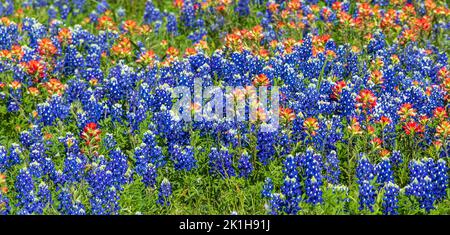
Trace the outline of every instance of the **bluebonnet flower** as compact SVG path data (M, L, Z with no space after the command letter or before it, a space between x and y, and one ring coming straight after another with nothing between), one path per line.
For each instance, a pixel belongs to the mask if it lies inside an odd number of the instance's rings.
M169 110L172 108L172 90L169 85L166 83L164 84L159 86L155 89L154 93L151 97L150 101L151 103L150 104L152 108L151 110L154 112L160 111Z
M373 211L373 206L375 202L375 196L376 198L375 190L373 186L368 180L362 180L359 184L359 203L360 205L359 210L369 209L372 213Z
M148 158L150 159L151 163L155 165L158 168L165 165L166 161L165 157L162 152L161 147L157 145L156 138L155 134L151 131L149 130L144 133L143 138L142 140L146 147L145 151L144 152L148 154Z
M159 34L159 31L162 25L162 21L160 20L158 20L154 22L154 24L153 29L155 34Z
M71 11L71 9L69 5L65 4L64 5L63 4L61 8L60 6L60 13L61 19L66 20L68 16Z
M281 156L286 155L290 153L291 151L292 139L293 138L289 136L288 131L284 130L283 129L280 133L280 134L278 137L277 147L281 147L280 157Z
M87 115L87 122L92 122L97 123L102 119L102 115L104 111L104 108L102 103L100 102L98 102L97 98L92 94L88 101L86 103L83 107L83 108Z
M3 15L6 16L12 15L14 12L14 1L12 0L6 0L3 5L4 9Z
M282 208L284 207L284 197L283 195L278 193L275 193L271 195L269 204L267 209L268 209L270 215L277 215L282 212Z
M264 198L270 198L272 194L274 187L273 182L271 178L267 177L265 180L262 191L261 192L261 197Z
M30 132L26 131L22 131L20 134L19 138L20 142L21 143L23 147L28 148L31 146L32 142L31 137L32 139Z
M157 174L156 168L153 164L149 163L145 172L143 175L143 179L142 180L146 187L150 187L155 188L156 184L156 180Z
M229 129L229 130L222 134L221 134L223 138L224 144L226 146L230 146L234 147L234 148L238 146L239 142L238 131L235 129Z
M22 149L18 144L14 143L13 143L9 149L9 153L7 163L7 167L11 167L15 165L20 164L22 161L20 157L20 156L22 153Z
M385 36L380 30L376 32L370 40L370 41L367 47L369 53L374 53L377 51L382 50L385 46Z
M41 182L38 187L38 196L40 200L39 199L40 208L46 208L47 206L52 204L52 197L51 192L48 186L45 182Z
M290 178L287 175L286 177L283 184L281 188L281 191L285 198L283 205L283 211L288 214L297 214L300 209L299 205L301 198L301 186L298 177Z
M283 171L284 175L290 178L297 178L299 177L299 173L297 168L299 165L299 159L297 156L295 157L291 155L288 155L283 162L283 165L284 167L282 171Z
M326 174L325 176L326 180L332 184L336 184L336 186L339 182L340 173L339 160L335 151L333 149L327 156L325 159L324 166L325 172L326 170Z
M152 1L153 0L147 0L145 5L144 16L144 23L149 24L150 24L156 21L161 20L161 13L159 9L155 7Z
M50 176L50 179L54 182L54 186L55 184L57 190L59 190L63 185L64 187L65 181L65 176L61 170L55 170L55 168Z
M447 194L446 191L448 187L448 167L446 161L440 158L437 162L436 167L436 171L434 180L436 183L436 190L435 194L437 199L442 199L446 198Z
M194 44L197 43L203 39L207 34L207 32L204 26L203 20L199 19L197 21L197 29L189 34L188 37ZM199 21L203 23L198 23Z
M144 143L141 143L141 145L136 147L134 150L134 157L136 161L134 170L138 175L143 176L144 176L148 168L147 169L149 162L150 164L150 159L148 151L149 151L149 147Z
M87 164L85 156L81 154L69 153L67 157L64 160L64 168L63 172L65 176L66 182L75 183L80 182L83 178L86 165Z
M48 8L47 13L48 17L48 21L50 22L55 19L56 19L58 11L56 7L54 5L50 5Z
M251 162L250 161L250 157L247 152L244 152L238 162L239 173L239 177L241 177L248 178L252 172L253 170L253 166Z
M96 24L98 20L99 15L98 14L94 9L89 15L89 19L91 23L92 22L94 24Z
M398 213L398 197L400 189L397 185L390 181L384 185L384 191L385 191L383 199L383 210L384 214L389 215L397 215Z
M47 157L45 152L46 150L45 146L41 143L36 143L31 146L30 151L29 157L31 162L35 162L38 163L39 168L38 169L42 177L44 175L49 175L53 172L54 168L54 165L50 158Z
M349 189L347 186L341 185L333 185L329 184L328 187L331 187L333 194L335 194L337 196L338 202L342 203L346 203L350 201L349 194Z
M375 175L375 171L374 167L370 162L366 155L362 154L361 153L359 160L358 159L358 164L356 170L356 176L358 180L358 183L361 184L361 182L365 180L367 181L371 181L374 179Z
M116 12L119 17L120 18L124 18L126 14L125 9L123 7L119 7L116 11Z
M70 44L67 48L66 46L64 57L65 57L63 66L63 71L65 75L74 75L76 70L81 67L85 67L85 58L77 48L75 44Z
M167 32L175 36L179 35L178 34L177 20L175 14L173 13L169 13L167 16L167 22L166 26L167 28Z
M68 132L65 137L61 137L60 136L59 141L63 143L66 151L66 154L80 154L79 142L77 138L74 137L72 133Z
M84 9L85 4L86 0L74 0L72 1L73 5L73 14L76 15L80 14Z
M164 178L159 189L158 198L157 203L162 206L170 206L170 197L172 194L172 187L168 179L166 178Z
M375 203L375 199L376 193L374 187L371 183L375 176L375 170L373 166L370 162L368 158L363 154L361 154L358 163L356 170L357 180L359 187L359 201L360 205L359 210L370 209L368 210L373 211L373 204Z
M305 181L305 186L308 197L307 202L312 204L316 204L324 202L323 201L322 196L322 192L320 186L320 182L317 181L315 177L310 178L312 179L307 179L306 183Z
M235 12L237 12L239 16L243 16L244 17L249 15L250 13L249 4L249 0L239 0L237 5L235 9Z
M129 123L131 128L130 132L133 133L137 132L139 129L139 125L145 120L147 116L146 111L147 113L147 109L145 105L143 100L141 100L138 105L135 109L135 111L131 111L127 113L127 117L128 123Z
M419 199L421 206L421 208L423 208L428 212L432 209L434 209L434 203L436 199L435 195L434 194L434 183L430 177L426 176L425 177L423 180L423 197Z
M124 115L123 112L124 112L121 104L117 103L112 106L111 113L112 120L113 122L117 122L122 123L122 119Z
M31 175L27 168L21 169L18 175L15 182L15 189L17 193L16 198L18 200L17 207L20 208L18 213L21 214L26 215L35 213L39 214L40 210L38 203L38 199L36 197L34 189L35 189L33 180Z
M181 11L181 15L180 17L185 26L186 27L190 28L194 26L195 22L195 12L194 5L192 0L187 0L183 1L183 6Z
M233 176L235 176L235 171L232 164L232 156L226 148L222 148L219 152L216 148L212 147L209 156L209 161L210 173L214 175L219 175L223 177L224 178L229 178Z
M32 177L36 178L40 178L43 174L42 169L39 163L35 161L32 161L29 165L29 171Z
M20 106L22 101L22 86L19 81L13 81L11 87L10 85L9 93L9 97L7 103L7 111L10 112L17 112L20 110Z
M172 117L169 111L167 111L164 105L163 109L165 110L155 113L154 112L153 121L154 123L157 128L155 134L159 135L162 137L168 138L172 133L171 134L171 129L173 122Z
M171 150L172 154L172 158L174 162L174 166L176 170L184 170L189 171L194 168L196 167L197 160L196 160L194 156L194 152L192 146L188 146L184 148L182 148L177 145L176 145Z
M2 173L6 171L7 167L8 158L7 157L7 152L5 148L5 147L0 145L0 172L2 172Z
M98 44L94 43L93 43L89 45L87 51L88 53L86 57L86 65L90 67L91 68L100 68L101 62L101 48ZM99 79L100 81L102 80L100 79Z
M432 209L434 209L434 203L436 199L435 190L436 186L436 182L433 182L435 171L436 168L434 166L433 159L423 159L421 160L412 160L409 165L410 173L410 183L405 187L405 191L406 195L416 197L420 203L420 207L424 209L428 212Z
M276 152L275 147L275 145L274 147L276 141L274 133L269 132L259 131L257 135L257 151L258 149L257 155L260 161L261 162L265 165L267 165L274 156Z
M314 205L323 202L322 196L322 192L321 187L323 183L323 180L321 164L321 156L314 153L312 148L308 148L305 153L303 157L305 173L306 180L305 183L305 187L307 198L306 202Z
M0 215L7 215L9 214L11 210L10 203L8 197L1 192L0 193Z
M110 5L109 4L106 0L103 0L97 4L96 12L100 13L98 14L103 14L105 12L109 9L110 9Z
M61 214L66 215L85 215L86 211L84 206L80 201L73 198L73 194L68 190L70 189L63 187L59 193L57 198L60 204L59 205L58 210Z
M393 151L391 156L390 159L390 160L394 167L395 165L396 167L403 162L403 159L400 151L396 150L394 151Z
M380 163L375 167L375 171L377 175L377 183L382 187L385 183L390 182L394 182L394 180L393 171L392 171L390 162L389 158L385 157L383 158L382 158Z
M121 148L115 148L117 149L113 150L109 153L110 160L107 165L107 170L111 172L112 173L112 177L113 183L117 190L122 190L123 185L129 182L130 178L128 172L128 163L127 156L119 149Z
M96 162L92 163L92 168L88 174L86 180L89 184L89 190L92 195L90 199L92 213L98 215L113 214L117 214L120 208L118 203L119 195L117 190L115 184L117 185L117 173L115 177L112 171L108 169L106 160L103 156L99 156ZM116 161L120 159L120 156L116 156L117 160L110 160L112 161ZM117 151L114 155L121 155ZM118 168L119 172L124 169Z
M83 95L84 95L84 91L85 91L87 87L87 83L79 78L75 78L77 79L74 79L67 81L66 85L67 87L65 90L65 96L69 104L77 100L80 100Z
M116 148L117 143L116 140L115 140L113 135L109 133L107 133L104 138L103 140L104 144L103 144L107 150L111 150Z
M43 103L39 104L38 103L37 111L41 121L46 125L52 125L58 119L63 121L64 120L68 117L69 113L69 105L63 100L61 96L54 94L49 100Z
M415 180L416 179L421 179L425 177L427 173L426 170L427 172L425 165L422 161L418 160L413 160L411 161L410 161L409 165L410 175L409 173L410 180L411 182Z

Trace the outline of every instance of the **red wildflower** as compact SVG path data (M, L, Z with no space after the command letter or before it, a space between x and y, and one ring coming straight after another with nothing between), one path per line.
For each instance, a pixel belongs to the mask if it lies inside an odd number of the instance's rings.
M379 138L377 137L376 137L372 139L371 142L371 143L375 150L376 149L377 149L381 147L383 141Z
M448 71L446 67L442 67L438 72L438 78L442 79L443 80L447 78L450 78L450 71Z
M90 122L85 126L81 135L81 137L84 141L85 140L87 146L90 147L97 147L101 140L100 136L101 132L101 130L99 130L96 123Z
M257 75L253 81L253 85L257 87L260 86L267 86L271 83L270 82L266 75L264 74L260 74L258 75Z
M404 130L407 135L413 135L417 134L425 132L424 131L424 126L414 121L408 121L403 127Z
M168 48L166 53L171 56L178 56L179 52L178 49L177 49L174 47L170 47Z
M0 193L2 193L6 194L8 191L8 189L6 185L6 176L4 174L0 174ZM0 210L2 205L3 204L0 204Z
M406 120L411 117L415 117L417 115L417 111L412 106L412 104L408 103L404 103L401 107L398 113L400 116L402 120Z
M445 108L443 107L438 107L433 111L433 115L435 119L436 118L440 120L442 120L448 118L448 115Z
M386 149L382 149L380 152L380 156L383 158L384 157L388 157L386 156L390 155L390 151Z
M149 50L144 53L142 53L136 62L148 66L152 67L154 63L155 53L151 50Z
M361 107L364 109L372 109L376 106L377 100L376 96L373 93L373 92L367 89L362 89L364 90L361 90L356 98L357 103L356 105L357 107Z
M113 46L111 48L112 54L118 56L122 58L125 57L131 56L132 52L132 45L130 39L126 37L124 37Z
M40 61L34 60L30 60L30 61L26 63L22 63L25 68L28 74L34 77L34 82L38 82L40 77L41 78L44 77L44 73L45 67Z
M393 121L388 117L384 116L380 116L382 117L378 120L379 125L380 123L383 128L391 123Z
M43 84L43 87L45 87L48 93L52 95L52 94L56 94L61 95L65 89L65 85L58 80L59 79L52 78L47 82Z
M374 70L371 74L369 80L375 84L375 85L379 85L383 84L384 80L383 77L383 73L379 70Z
M284 123L288 123L294 120L295 118L295 114L292 109L288 108L286 108L280 107L280 112L279 110L280 116L281 118Z
M444 138L445 139L450 136L450 122L446 120L443 120L436 128L436 135L438 135Z
M362 130L360 124L356 118L354 117L353 117L350 122L350 126L349 124L348 129L352 135L357 135L362 134Z
M21 84L19 81L15 80L11 82L10 87L14 90L20 89L22 85Z
M339 100L340 98L340 96L344 87L346 87L346 82L343 80L339 81L338 80L332 88L332 94L330 96L331 99L335 100Z
M54 45L52 41L48 38L44 38L40 40L38 44L38 50L40 54L40 55L48 57L50 57L56 54L57 53L57 49Z
M33 96L38 96L40 94L39 90L35 87L29 87L28 89L29 93Z
M60 43L67 45L71 43L72 41L72 34L69 28L62 28L59 32L57 37Z
M319 125L317 119L312 117L309 117L304 121L303 126L307 134L312 135L310 136L314 136L318 133L316 132L319 128Z

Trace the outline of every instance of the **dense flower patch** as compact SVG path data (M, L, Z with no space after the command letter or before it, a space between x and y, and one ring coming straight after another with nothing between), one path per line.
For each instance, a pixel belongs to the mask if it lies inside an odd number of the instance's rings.
M450 128L449 110L450 94L449 39L450 11L444 0L365 0L361 1L309 0L215 0L132 1L38 0L17 1L5 0L0 6L0 215L15 214L357 214L450 214L449 186ZM208 106L209 97L192 98L181 110L189 114L190 120L180 118L176 104L183 100L173 92L178 87L185 87L187 91L204 93L211 85L225 91L221 100L231 100L246 106L241 110L236 107ZM279 102L272 99L264 107L260 87L272 92L279 89ZM279 126L267 128L274 114ZM206 107L221 115L208 115ZM235 115L223 117L224 113Z

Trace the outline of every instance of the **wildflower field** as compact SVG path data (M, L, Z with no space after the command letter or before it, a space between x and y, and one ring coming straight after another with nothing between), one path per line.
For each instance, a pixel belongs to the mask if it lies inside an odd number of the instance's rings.
M450 214L449 164L450 150L450 33L450 9L445 0L166 0L0 0L0 215L175 214L269 214L273 215L362 214L392 215L397 214Z

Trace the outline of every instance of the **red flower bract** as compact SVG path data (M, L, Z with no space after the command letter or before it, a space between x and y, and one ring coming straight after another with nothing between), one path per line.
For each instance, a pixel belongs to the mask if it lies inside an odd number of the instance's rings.
M412 135L422 133L424 132L424 126L414 121L409 121L411 122L407 122L403 127L403 129L407 135Z
M100 136L101 132L101 130L99 130L96 123L90 122L85 126L81 135L81 138L85 140L87 146L89 147L93 147L93 148L97 147L101 140Z
M364 109L372 109L376 106L377 102L377 99L373 92L367 89L362 89L364 90L361 90L356 98L357 103L356 105L357 107L361 107Z
M339 81L337 81L335 85L332 88L332 94L330 96L331 99L335 100L339 100L340 98L340 96L344 87L346 87L346 82L343 80Z

